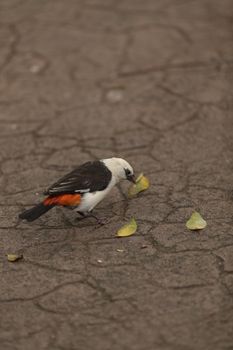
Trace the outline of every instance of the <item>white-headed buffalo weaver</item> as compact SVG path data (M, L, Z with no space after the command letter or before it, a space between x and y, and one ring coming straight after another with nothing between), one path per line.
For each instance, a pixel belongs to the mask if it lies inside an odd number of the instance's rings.
M19 217L28 221L34 221L49 210L56 206L61 206L68 207L74 210L84 217L91 216L100 222L96 216L92 214L92 211L97 204L103 199L118 182L125 179L135 183L134 172L132 166L128 162L121 158L110 158L97 161L93 161L87 162L78 167L63 177L48 188L44 194L48 196L40 203L32 208L25 211L20 214Z

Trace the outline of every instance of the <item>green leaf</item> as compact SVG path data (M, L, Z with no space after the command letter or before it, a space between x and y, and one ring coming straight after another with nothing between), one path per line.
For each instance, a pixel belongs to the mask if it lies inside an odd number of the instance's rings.
M199 230L204 229L207 225L207 223L197 211L193 212L190 218L186 223L186 227L191 230Z
M133 235L136 232L137 228L137 224L134 218L132 218L129 222L120 228L117 232L117 236L120 237L125 237Z

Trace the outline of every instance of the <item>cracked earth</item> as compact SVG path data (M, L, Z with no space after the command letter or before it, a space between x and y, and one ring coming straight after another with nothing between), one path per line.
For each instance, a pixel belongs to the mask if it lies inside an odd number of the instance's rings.
M232 202L233 108L233 31L232 27L233 11L232 0L82 0L58 1L1 0L0 5L0 206L0 348L6 350L98 350L229 350L233 349L233 206ZM97 226L93 219L77 222L73 212L57 208L31 224L17 221L18 212L41 199L43 190L52 182L83 161L121 155L131 163L138 173L143 172L150 178L151 186L148 191L131 200L126 199L127 183L114 189L111 194L95 211L110 220L106 226ZM199 233L186 230L185 223L194 209L199 210L208 223L207 228ZM115 237L116 230L132 217L136 217L139 229L133 237L121 239ZM8 263L5 254L22 252L25 258L15 263Z

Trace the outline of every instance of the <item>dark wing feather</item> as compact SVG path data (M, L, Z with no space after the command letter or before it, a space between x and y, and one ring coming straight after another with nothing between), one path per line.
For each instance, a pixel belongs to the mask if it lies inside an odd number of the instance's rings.
M56 195L65 194L92 192L104 190L108 185L111 179L112 175L108 168L107 168L103 162L99 161L94 161L85 163L63 177L47 189L48 190L44 193L52 196Z

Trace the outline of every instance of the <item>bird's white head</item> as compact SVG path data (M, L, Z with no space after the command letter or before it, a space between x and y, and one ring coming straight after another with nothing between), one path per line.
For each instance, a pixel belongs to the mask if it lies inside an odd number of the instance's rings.
M121 158L117 158L113 157L113 158L104 159L102 160L103 162L108 168L112 173L116 180L116 182L118 182L124 179L125 179L134 183L135 183L134 171L131 165L125 160Z

